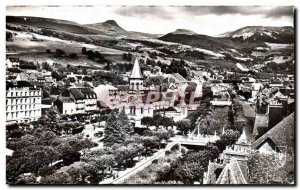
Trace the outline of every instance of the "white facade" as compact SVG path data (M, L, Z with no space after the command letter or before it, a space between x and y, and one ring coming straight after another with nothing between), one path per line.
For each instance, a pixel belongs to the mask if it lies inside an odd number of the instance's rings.
M41 115L41 100L42 92L40 88L37 88L28 86L20 87L22 86L17 86L15 87L8 87L7 91L6 92L6 122L29 122L37 120Z

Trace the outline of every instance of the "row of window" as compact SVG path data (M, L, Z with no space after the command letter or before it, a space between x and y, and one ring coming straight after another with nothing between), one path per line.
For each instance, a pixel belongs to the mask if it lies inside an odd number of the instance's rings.
M41 98L24 98L22 99L14 99L8 100L7 98L6 103L7 106L9 103L12 104L24 104L22 103L27 104L27 103L31 104L34 103L38 103Z
M6 113L6 117L9 118L14 119L14 118L18 119L16 118L24 116L26 117L35 116L37 112L34 110L32 111L25 111L24 114L23 114L18 111L16 112Z
M24 105L10 106L6 106L6 111L10 111L21 110L25 109L23 110L31 109L35 109L39 107L40 106L37 106L34 104L30 105Z
M9 92L11 93L7 92L6 94L7 98L10 94L11 97L16 96L34 96L41 95L41 91L32 91L28 92Z

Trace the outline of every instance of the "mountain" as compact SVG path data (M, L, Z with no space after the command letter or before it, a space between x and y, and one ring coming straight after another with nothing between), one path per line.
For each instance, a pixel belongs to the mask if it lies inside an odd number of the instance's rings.
M90 28L95 29L104 33L109 34L115 35L122 34L126 33L127 31L125 30L117 24L117 22L113 20L107 20L107 21L100 23L90 24L82 25L88 28Z
M254 26L247 26L234 31L222 34L220 36L224 37L228 37L234 40L244 41L253 42L262 42L281 43L293 43L294 41L294 28L289 26L279 27L274 27Z
M221 41L217 38L205 35L201 35L189 30L187 30L179 29L174 32L169 33L163 36L158 38L160 40L169 42L178 43L195 47L200 48L201 48L213 51L218 50L222 50L229 47L225 43Z
M180 34L187 35L196 35L197 33L193 31L184 29L178 29L175 31L171 33L174 35Z
M9 24L13 24L27 26L52 30L77 34L98 34L97 30L89 29L75 22L68 21L64 20L45 18L37 17L17 16L6 16L6 23Z

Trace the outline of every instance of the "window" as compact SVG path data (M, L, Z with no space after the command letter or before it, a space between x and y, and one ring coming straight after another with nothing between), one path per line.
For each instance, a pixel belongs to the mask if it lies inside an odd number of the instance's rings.
M143 114L143 106L141 109L141 114Z
M135 111L137 109L133 106L130 106L130 114L135 115Z
M148 114L150 114L150 107L148 107Z
M18 92L16 92L16 96L18 96Z

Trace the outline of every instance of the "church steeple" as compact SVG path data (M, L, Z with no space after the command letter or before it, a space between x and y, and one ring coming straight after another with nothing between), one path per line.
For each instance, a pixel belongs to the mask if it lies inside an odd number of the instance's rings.
M138 60L136 57L134 64L134 65L130 78L135 79L141 79L143 78L141 72Z
M143 90L143 76L142 76L138 60L136 57L134 64L132 72L130 77L129 80L130 89L133 90L140 91L138 90Z

